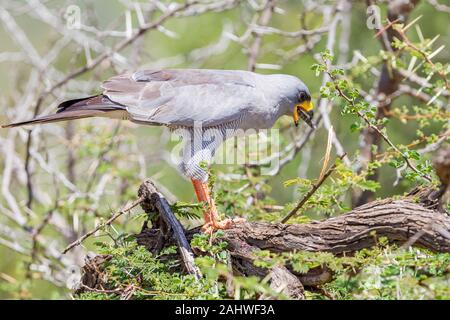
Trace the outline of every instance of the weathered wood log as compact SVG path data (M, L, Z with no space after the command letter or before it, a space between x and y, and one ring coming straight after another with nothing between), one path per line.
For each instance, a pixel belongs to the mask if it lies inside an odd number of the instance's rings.
M336 254L349 253L375 245L376 237L387 237L390 242L404 243L417 234L422 234L416 240L414 245L438 252L450 252L450 241L449 237L450 219L447 214L424 208L421 204L415 203L408 200L388 200L375 201L355 209L348 213L322 221L316 221L306 224L287 225L256 222L238 224L225 232L225 240L238 247L241 243L251 246L275 252L282 252L298 250L330 252Z
M390 242L408 246L412 245L425 248L435 252L450 252L450 217L445 213L426 208L422 204L414 202L412 197L400 200L387 199L370 203L355 209L345 214L322 221L316 221L306 224L295 224L291 225L256 222L240 223L225 231L225 236L221 239L228 242L228 247L232 260L233 271L242 275L253 275L264 277L270 272L272 279L271 286L280 290L294 298L301 299L303 295L303 286L317 286L331 281L333 276L331 271L325 268L316 268L305 274L298 274L287 268L269 270L254 266L255 251L260 249L275 252L308 251L317 252L321 251L330 252L337 255L350 254L355 251L375 245L378 237L386 237ZM157 232L153 229L146 229L138 235L138 242L153 251L154 237ZM196 228L186 232L187 239L191 239L194 234L200 231ZM299 281L292 281L295 277Z
M247 275L254 275L262 277L271 276L271 288L297 299L303 299L303 286L315 287L332 280L333 276L332 272L326 268L314 268L306 274L299 274L291 270L289 266L277 266L270 270L254 266L255 252L259 250L268 250L274 252L290 252L294 251L329 252L337 255L348 254L375 245L379 237L386 237L390 242L406 246L417 246L436 252L450 252L450 218L448 213L436 211L436 202L417 203L416 199L428 199L433 192L414 192L412 196L397 200L389 199L371 202L342 215L321 221L316 221L306 224L295 224L289 225L278 223L248 222L236 224L225 231L223 238L228 244L228 249L231 259L231 267L236 274ZM180 254L188 272L194 273L196 269L189 243L195 233L200 232L200 227L185 231L173 214L166 200L149 180L141 185L139 195L143 200L141 204L146 212L158 211L160 215L159 220L153 221L151 228L145 226L137 237L138 243L145 246L150 252L159 252L163 247L176 244L181 249Z
M376 245L376 238L385 237L391 242L403 244L416 234L421 234L413 245L431 250L435 252L450 252L450 218L447 214L425 208L420 204L407 199L399 200L387 199L373 202L357 208L345 214L322 221L316 221L306 224L295 224L289 225L260 222L246 222L233 225L230 229L226 230L223 239L229 242L230 250L239 250L239 254L244 255L255 248L277 252L285 252L303 250L316 252L322 251L338 254L349 253ZM140 243L150 249L153 248L154 230L150 229L144 231L137 237ZM187 231L187 239L191 239L193 234L198 233L198 228Z
M294 275L284 266L275 266L269 273L271 280L271 285L270 283L271 288L278 292L284 293L286 295L294 299L300 300L304 299L304 288L302 282Z
M189 243L186 238L184 229L173 213L168 202L162 194L157 189L151 180L147 180L141 184L138 193L139 196L145 200L141 203L141 206L145 212L149 213L153 211L157 210L164 223L165 231L158 234L158 240L165 239L172 236L177 245L183 262L187 272L194 275L197 279L201 278L201 274L194 262L194 256ZM163 245L160 240L158 243L158 250Z

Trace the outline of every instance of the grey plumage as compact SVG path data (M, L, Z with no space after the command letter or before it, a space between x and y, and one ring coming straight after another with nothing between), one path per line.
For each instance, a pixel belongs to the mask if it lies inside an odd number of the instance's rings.
M207 180L207 174L199 166L200 161L210 161L215 151L223 141L233 135L230 131L238 129L261 129L270 128L279 117L285 114L292 114L294 108L299 102L299 93L303 91L310 100L309 90L298 78L287 75L262 75L248 71L180 69L181 70L147 70L113 77L102 83L103 93L97 96L63 102L58 108L58 112L54 115L42 116L31 120L10 124L3 127L12 127L22 125L52 122L97 116L128 120L141 124L167 126L173 130L184 130L181 134L186 142L182 161L180 167L186 176L202 180ZM203 135L205 130L217 129L216 137L192 145L194 135Z

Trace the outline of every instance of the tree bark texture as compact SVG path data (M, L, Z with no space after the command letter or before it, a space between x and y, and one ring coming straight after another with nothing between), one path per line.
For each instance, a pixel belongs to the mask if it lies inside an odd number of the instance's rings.
M250 276L255 275L261 277L270 276L270 284L272 288L296 299L302 299L304 286L315 287L332 280L333 276L332 272L326 268L314 268L306 274L298 274L286 267L276 267L271 270L254 266L255 254L256 250L268 250L275 253L297 251L328 252L338 255L349 254L375 245L380 237L385 237L392 243L397 243L404 246L417 246L436 252L450 252L450 218L448 213L436 210L437 202L430 202L430 196L436 193L426 190L421 192L416 191L410 196L403 199L388 199L371 202L342 215L321 221L315 221L305 224L289 224L258 222L249 222L239 223L226 230L222 240L227 242L231 260L231 266L235 274ZM192 252L188 242L196 233L201 232L199 228L184 231L180 226L172 226L180 223L174 217L170 219L166 218L155 220L151 229L145 225L136 240L152 252L158 252L165 246L178 245L185 264L185 271L191 273L197 269L190 258L187 264L182 252ZM146 212L157 210L161 217L172 216L169 206L157 204L165 200L152 183L147 181L141 185L139 195L147 197L148 201L143 201L141 205ZM98 269L87 263L86 273ZM92 274L84 279L97 279ZM425 203L417 202L425 199Z

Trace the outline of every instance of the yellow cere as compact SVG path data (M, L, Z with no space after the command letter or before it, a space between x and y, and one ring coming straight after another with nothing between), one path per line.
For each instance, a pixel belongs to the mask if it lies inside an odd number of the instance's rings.
M313 109L314 106L312 102L310 101L305 101L302 103L295 106L293 113L294 124L297 126L298 126L299 120L298 109L299 107L303 109L306 113L307 112Z
M300 107L307 112L313 109L314 106L312 102L310 101L304 101L304 102L298 105Z

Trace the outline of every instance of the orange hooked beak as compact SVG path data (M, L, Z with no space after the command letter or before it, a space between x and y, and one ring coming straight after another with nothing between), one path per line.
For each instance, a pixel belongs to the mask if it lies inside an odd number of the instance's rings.
M316 128L313 122L312 121L314 113L313 110L313 103L310 101L305 101L300 104L296 105L293 112L293 117L295 126L298 126L300 118L308 124L312 129Z

